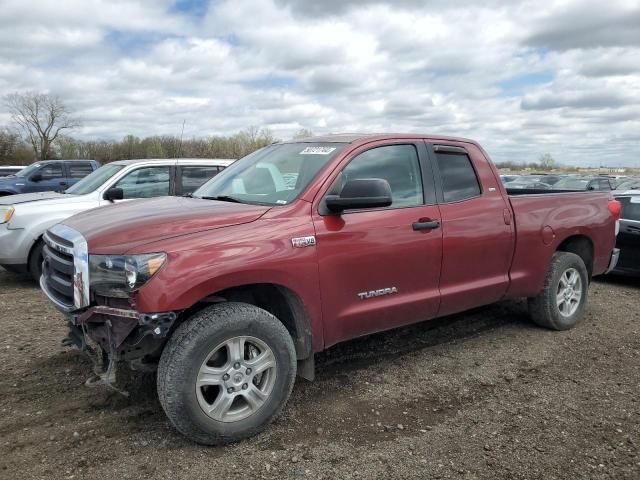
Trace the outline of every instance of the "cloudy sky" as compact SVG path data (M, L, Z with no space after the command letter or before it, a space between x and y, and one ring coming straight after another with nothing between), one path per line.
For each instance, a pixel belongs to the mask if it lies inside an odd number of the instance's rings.
M387 0L0 0L0 95L15 91L48 91L64 98L84 125L73 134L82 138L119 138L125 135L178 134L184 118L186 137L233 133L250 125L268 127L280 138L287 138L303 127L317 133L345 131L417 131L470 137L482 142L495 160L531 161L547 151L563 164L640 166L640 2L636 0L553 0L545 1ZM0 105L0 126L10 124L5 107Z

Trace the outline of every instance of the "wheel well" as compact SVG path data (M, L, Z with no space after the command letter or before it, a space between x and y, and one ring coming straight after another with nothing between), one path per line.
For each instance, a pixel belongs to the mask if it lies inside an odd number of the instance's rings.
M27 259L27 271L30 272L30 265L33 253L38 244L43 241L42 235L35 240L30 249L29 252Z
M312 354L312 333L309 319L301 299L295 292L283 286L274 284L252 284L232 288L214 293L184 312L187 316L213 303L228 301L247 303L266 310L280 320L290 333L294 342L298 360L308 359Z
M576 254L582 258L588 271L589 278L591 278L593 270L593 254L594 250L592 241L588 237L581 235L576 235L566 239L558 246L557 250Z
M0 197L12 195L13 194L12 192L0 191Z

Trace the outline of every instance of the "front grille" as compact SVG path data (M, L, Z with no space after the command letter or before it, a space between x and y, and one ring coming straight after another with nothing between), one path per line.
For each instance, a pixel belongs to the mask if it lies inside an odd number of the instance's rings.
M73 249L73 242L70 241L64 238L57 235L50 230L46 233L46 236L50 242L51 243L60 246L64 247L66 249Z
M89 306L89 281L87 240L78 232L62 224L57 224L47 231L44 235L45 246L43 250L44 260L42 276L40 282L43 291L55 305L59 309L65 312L75 311Z
M74 307L74 287L73 283L74 275L74 262L73 255L61 252L48 244L43 249L44 258L43 279L47 287L48 293L56 300L68 308ZM54 242L51 235L48 242Z

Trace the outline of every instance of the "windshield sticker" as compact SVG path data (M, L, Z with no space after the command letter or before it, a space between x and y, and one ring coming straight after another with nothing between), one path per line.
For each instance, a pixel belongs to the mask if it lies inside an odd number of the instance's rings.
M287 201L285 200L276 200L276 203L279 204L287 204Z
M630 199L630 203L636 204L640 204L640 197L631 197Z
M299 153L302 155L327 155L337 149L334 147L307 147L302 151Z

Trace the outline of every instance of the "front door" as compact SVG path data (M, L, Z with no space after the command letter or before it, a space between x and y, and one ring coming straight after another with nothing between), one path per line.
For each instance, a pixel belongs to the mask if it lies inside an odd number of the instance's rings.
M59 163L50 163L43 166L36 172L40 177L37 182L30 181L30 191L58 191L66 189L68 185L66 175L63 169L63 164Z
M331 180L331 185L314 204L314 219L323 310L325 347L347 339L427 319L437 315L439 304L439 291L438 286L442 257L442 229L438 227L439 213L425 147L423 143L404 140L400 143L385 142L360 148L347 157ZM320 215L318 208L324 196L339 193L341 186L351 179L382 178L389 182L392 192L392 206L380 209L344 211L341 215Z
M131 171L114 183L110 188L119 188L123 190L123 199L115 202L126 201L136 199L159 197L171 195L172 191L171 179L175 168L169 165L160 165L156 166L147 166L138 168ZM107 205L112 203L103 199L100 205Z

